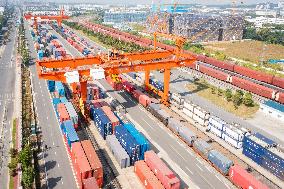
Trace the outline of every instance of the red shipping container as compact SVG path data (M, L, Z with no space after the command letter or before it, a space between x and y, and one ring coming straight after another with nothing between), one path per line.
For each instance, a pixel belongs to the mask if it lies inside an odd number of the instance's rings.
M151 102L150 96L149 98L147 95L143 94L139 96L139 103L143 105L145 107L147 107Z
M205 61L205 63L213 65L213 66L228 70L233 71L234 69L234 64L228 63L229 62L220 61L214 58L206 57L204 61Z
M103 170L102 165L92 144L90 140L89 140L80 141L89 162L91 169L93 170L92 175L94 177L97 179L97 185L98 183L99 187L102 187L103 183Z
M279 96L277 101L283 104L284 104L284 93L280 92L279 91L278 96Z
M215 78L223 81L229 81L229 75L221 71L219 71L215 69L200 64L199 67L199 71Z
M164 189L163 185L160 182L155 176L154 174L143 160L139 161L136 161L134 165L134 171L140 180L143 185L146 189Z
M145 152L144 157L146 163L149 167L154 173L161 182L166 189L179 189L180 187L180 181L174 174L167 166L157 155L153 150Z
M284 78L282 78L274 76L272 82L272 84L279 87L284 88Z
M235 65L234 68L234 72L235 72L248 77L261 81L268 83L272 83L273 76L268 74L267 74L257 71L241 66Z
M75 173L77 177L80 188L82 188L82 183L83 179L88 179L86 178L92 177L92 171L90 165L83 149L80 142L76 142L71 144L71 151L74 164L73 166L75 170Z
M271 99L273 99L275 94L275 91L267 87L257 84L254 83L250 81L234 76L232 76L232 84L242 89L244 89L258 95Z
M132 94L132 93L135 89L135 87L127 81L124 81L123 83L124 91L125 89L128 93Z
M229 175L230 179L234 184L243 189L269 189L268 187L259 181L250 174L244 169L240 166L239 165L235 165L231 167L229 171Z
M87 179L84 179L83 182L83 189L99 189L99 186L97 185L97 181L95 177L91 177Z
M196 69L196 62L193 63L188 66L188 67L192 69Z
M140 96L144 94L139 90L134 90L133 92L133 96L138 102L140 97Z
M120 124L119 120L114 114L111 110L112 109L108 106L103 106L101 107L104 112L110 120L112 124L113 133L115 129L115 125L116 126Z
M59 115L60 121L61 122L63 122L67 120L70 120L70 118L65 106L63 103L59 103L58 105L57 103L57 110Z
M196 57L198 61L205 62L205 60L206 56L204 55L197 55L197 57Z

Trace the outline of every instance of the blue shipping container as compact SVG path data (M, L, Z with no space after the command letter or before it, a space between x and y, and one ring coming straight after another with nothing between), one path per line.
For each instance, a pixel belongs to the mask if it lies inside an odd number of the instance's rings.
M61 103L65 103L68 102L67 98L65 97L60 97L60 99Z
M125 127L128 131L135 139L136 141L140 146L139 158L140 160L144 160L144 153L149 150L150 150L150 145L148 140L139 132L138 131L134 126L132 123L127 123L123 125L125 126Z
M108 117L105 114L101 108L93 108L90 110L91 116L90 114L91 119L93 119L95 124L97 127L102 137L105 139L107 135L111 135L112 133L112 124Z
M79 140L78 136L73 126L73 124L69 124L67 125L63 125L65 126L66 134L67 141L70 148L71 148L71 144L75 142L78 142Z
M249 148L245 148L244 146L242 153L246 156L251 159L255 162L260 165L262 164L262 157L253 151L252 152Z
M209 161L213 163L224 175L227 175L231 166L233 165L233 162L225 156L219 152L215 150L212 150L208 152L208 157Z
M59 96L65 96L65 89L62 83L58 81L56 81L55 84L55 88L56 90L59 94Z
M55 90L55 81L49 80L47 82L49 91L52 92L56 91Z

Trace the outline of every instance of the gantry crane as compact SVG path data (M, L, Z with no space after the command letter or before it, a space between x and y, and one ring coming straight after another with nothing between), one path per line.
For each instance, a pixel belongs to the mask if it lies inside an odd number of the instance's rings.
M33 15L30 13L25 14L24 17L26 20L30 20L33 19L34 21L33 25L36 30L37 33L38 31L38 20L40 19L44 19L53 20L57 21L59 27L61 27L62 23L63 20L67 19L71 18L70 17L64 14L64 9L61 9L59 15Z
M177 67L188 66L197 60L192 55L186 54L181 52L180 45L177 45L177 51L173 52L167 51L155 50L136 53L129 53L121 54L116 57L111 57L107 55L103 55L91 57L77 58L54 60L45 60L37 61L36 65L39 78L49 80L60 81L64 83L67 83L66 73L76 72L79 78L76 82L80 83L82 101L85 102L87 97L87 81L94 78L92 70L103 69L105 75L118 74L133 72L145 72L145 86L146 90L150 89L149 81L150 75L150 71L164 69L164 91L159 91L158 94L161 98L161 102L168 106L168 100L170 76L170 70ZM77 84L71 84L74 92L76 90ZM170 36L177 41L180 42L181 39L176 37Z

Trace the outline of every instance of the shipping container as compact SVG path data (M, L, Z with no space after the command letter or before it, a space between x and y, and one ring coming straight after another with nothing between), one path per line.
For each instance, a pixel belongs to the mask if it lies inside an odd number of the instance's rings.
M108 106L105 106L101 107L101 108L109 119L112 125L112 133L114 133L115 127L119 125L120 123L119 119L117 118L111 110L112 109Z
M100 108L95 108L90 110L90 117L93 118L95 124L98 129L99 132L104 139L107 135L111 135L113 133L113 129L112 124L108 117L105 115L104 111Z
M219 152L215 150L212 150L208 152L208 159L222 174L227 175L229 172L230 167L233 165L233 162L225 156Z
M225 126L227 123L218 117L214 116L211 115L209 119L209 123L211 127L212 126L220 130L221 131L223 131Z
M73 123L72 125L70 124L65 124L64 126L64 130L67 132L65 133L69 147L71 147L72 144L78 141L79 141L78 135L77 134L74 128Z
M262 157L257 153L250 148L249 148L245 146L244 147L244 142L243 145L243 149L242 153L246 156L251 159L255 162L260 165L262 164Z
M69 116L73 123L76 130L78 129L78 115L73 106L71 102L66 102L64 103L67 110L69 114Z
M176 134L178 134L181 127L183 127L183 124L178 120L174 118L169 118L168 121L168 126L170 130Z
M62 83L58 81L55 81L55 89L59 94L59 95L63 97L64 95L65 97L65 89Z
M180 181L168 167L158 156L153 150L145 152L145 161L146 163L160 181L165 188L168 189L176 189L180 188Z
M244 135L247 133L245 133L240 129L239 129L232 125L226 124L224 128L223 126L223 131L229 136L235 140L239 141L243 141Z
M65 120L70 120L70 118L65 106L63 103L58 103L57 106L57 110L59 117L60 122L67 121Z
M205 63L212 65L216 67L218 67L226 70L233 71L234 71L234 64L228 63L229 62L220 61L214 58L206 57L204 60Z
M231 167L229 171L229 177L233 184L243 189L269 189L269 187L257 180L254 176L249 173L239 165L235 165Z
M222 139L224 140L234 147L238 149L242 148L242 142L241 142L237 140L236 140L228 135L224 133L222 133Z
M208 120L210 116L210 113L206 111L200 107L196 106L198 107L195 107L193 113L197 115L201 118L205 120L206 118Z
M216 128L209 123L208 128L208 130L217 136L221 138L222 136L223 131L222 133L222 131Z
M55 81L49 80L47 81L49 92L54 92L55 90Z
M134 171L138 177L145 188L146 189L164 189L164 188L160 181L156 178L154 174L143 160L139 160L141 161L137 161L134 166Z
M206 74L207 75L208 75L215 78L226 82L227 81L229 82L230 75L221 71L217 70L213 68L211 68L207 66L200 64L199 67L199 71Z
M208 155L209 151L213 149L212 146L202 139L196 139L193 144L193 149L200 155L205 159L208 159Z
M116 135L108 135L106 138L106 142L108 147L114 156L120 167L121 168L125 168L130 166L130 158L126 151L125 150L121 145L118 140L115 136Z
M195 114L193 114L192 119L196 122L205 127L208 126L208 122L209 124L208 119L206 119L202 118Z
M262 162L261 166L263 167L277 177L281 180L284 181L284 167L282 167L279 165L278 165L273 161L271 161L264 156L262 160Z
M83 189L99 189L99 187L97 183L97 181L95 177L89 177L91 178L84 179L83 182Z
M274 75L272 82L273 85L280 87L284 89L284 78L279 77L275 76Z
M183 113L189 117L189 118L193 118L193 114L194 115L192 111L188 110L187 108L183 108Z
M268 83L272 83L273 76L269 74L264 73L259 71L253 70L252 69L241 66L235 65L234 68L234 72L238 73L245 76L255 79L259 81L262 81Z
M180 127L179 130L179 134L183 141L184 141L190 146L192 146L194 141L196 140L196 134L193 132L188 128L184 126L182 127Z

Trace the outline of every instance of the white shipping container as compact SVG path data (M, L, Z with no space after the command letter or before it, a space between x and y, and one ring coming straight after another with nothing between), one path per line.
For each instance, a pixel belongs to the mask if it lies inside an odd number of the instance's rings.
M217 136L221 138L222 136L222 131L221 131L218 129L214 127L209 124L208 127L208 128L210 131L211 132Z
M227 123L218 117L214 116L211 115L209 119L209 124L210 124L215 127L219 129L219 130L223 130L225 128L223 128L226 124Z
M178 103L178 102L174 100L170 100L170 103L175 106L179 109L182 109L183 107L183 105Z
M242 148L243 142L242 142L235 140L226 134L224 132L222 135L222 139L223 139L234 147L238 149Z
M203 119L209 119L210 115L211 114L200 107L198 105L195 109L194 107L194 114L198 115L200 117Z
M197 106L195 105L190 101L185 101L184 104L184 108L187 108L189 111L194 112L194 108Z
M201 125L203 126L207 126L208 124L208 120L205 120L199 117L198 115L194 114L193 115L193 119Z
M180 94L176 93L172 93L171 95L171 99L172 99L178 102L179 103L184 102L184 98L182 98L182 96Z
M189 117L192 118L193 116L193 112L192 112L186 108L183 108L183 113Z
M235 140L242 141L244 137L244 133L239 129L231 125L225 125L223 131L224 129L224 132Z

